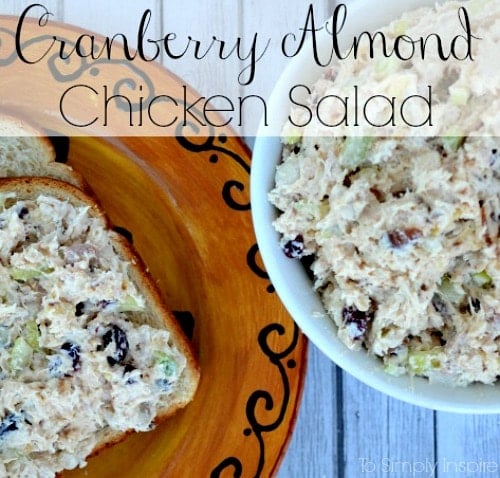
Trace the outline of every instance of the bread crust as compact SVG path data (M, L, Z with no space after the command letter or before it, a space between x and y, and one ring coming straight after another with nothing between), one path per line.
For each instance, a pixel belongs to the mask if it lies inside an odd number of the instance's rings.
M45 195L69 202L76 207L85 206L89 207L89 214L94 218L100 219L107 230L120 258L130 263L129 270L131 279L136 285L146 300L146 308L152 311L150 325L156 328L168 330L172 342L176 347L186 358L187 364L178 382L179 388L171 396L170 404L163 409L158 410L155 420L156 424L160 423L185 406L193 399L199 382L200 372L196 356L192 344L188 341L178 323L164 303L159 290L155 283L147 272L145 265L131 244L121 235L112 230L110 221L103 211L95 198L72 185L55 179L47 178L34 178L23 177L0 179L0 193L15 192L18 200L35 199L41 195ZM102 450L111 446L125 439L133 431L117 432L105 427L99 434L98 442L90 456L94 456Z
M0 176L5 177L48 177L60 180L71 184L83 190L89 190L89 187L81 174L74 170L71 166L64 164L55 161L56 153L53 144L43 131L41 131L24 119L12 116L7 113L3 112L0 116L0 135L4 141L14 141L18 142L19 155L21 156L22 150L19 146L23 142L32 152L36 152L37 159L35 164L31 165L32 171L22 172L22 167L20 172L14 172L5 168L6 163L6 159L0 142Z

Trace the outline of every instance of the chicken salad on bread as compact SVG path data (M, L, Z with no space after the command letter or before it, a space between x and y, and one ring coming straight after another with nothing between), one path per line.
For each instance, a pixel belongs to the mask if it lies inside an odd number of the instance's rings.
M184 406L192 399L198 382L198 369L189 345L160 300L158 293L137 257L123 237L111 230L104 215L92 199L74 187L55 179L4 179L0 184L0 391L0 476L25 477L51 477L59 471L85 465L86 457L100 447L118 440L130 431L146 431L152 429L157 421Z

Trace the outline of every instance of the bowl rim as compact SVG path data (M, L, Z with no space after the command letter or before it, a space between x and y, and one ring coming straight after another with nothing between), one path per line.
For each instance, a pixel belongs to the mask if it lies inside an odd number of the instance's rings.
M311 342L334 363L363 383L381 392L410 404L440 411L475 414L491 414L500 413L500 386L481 384L472 384L466 387L452 387L422 378L406 375L395 377L383 371L379 360L363 351L351 351L337 338L336 327L332 319L328 318L305 270L299 261L288 259L282 252L279 242L279 235L271 225L278 212L267 199L268 192L273 188L275 168L281 157L282 144L279 137L269 135L262 120L253 148L250 187L253 225L262 259L272 284L288 312ZM348 5L348 20L343 31L344 36L365 30L383 26L403 13L416 7L435 5L435 0L399 0L376 5L368 0L357 0ZM272 124L284 124L288 112L286 92L300 79L304 84L312 84L321 74L321 68L315 64L306 47L287 66L279 78L269 98L269 111L273 112ZM328 36L323 33L318 44L320 49L328 40ZM288 279L291 275L295 278L293 283Z

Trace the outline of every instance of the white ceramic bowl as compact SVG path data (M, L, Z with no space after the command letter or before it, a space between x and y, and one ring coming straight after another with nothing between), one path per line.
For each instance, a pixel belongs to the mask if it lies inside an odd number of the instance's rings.
M277 293L290 314L309 339L336 364L364 383L388 395L413 404L442 411L466 413L500 413L500 387L477 384L464 388L460 387L453 388L439 384L429 383L427 379L405 376L395 377L383 372L381 361L362 351L351 351L338 339L335 324L326 316L318 295L313 290L311 282L300 262L286 258L279 245L279 236L271 225L278 213L266 198L274 184L275 168L281 157L281 146L279 137L268 137L268 131L261 128L254 144L251 178L251 198L254 226L263 262ZM342 32L346 36L381 27L400 16L405 11L421 6L435 4L434 0L394 0L383 2L371 0L357 0L348 4L348 19ZM271 124L283 124L289 112L288 92L293 85L300 83L311 85L322 74L322 69L316 66L309 49L305 49L303 53L294 58L283 73L272 93L268 105ZM328 48L329 38L325 33L318 44Z

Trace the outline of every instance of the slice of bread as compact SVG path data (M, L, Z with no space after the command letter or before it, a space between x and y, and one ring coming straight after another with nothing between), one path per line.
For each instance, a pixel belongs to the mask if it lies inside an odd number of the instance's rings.
M85 189L85 182L80 174L67 165L55 162L55 150L50 140L40 131L21 119L3 114L0 118L0 177L21 177L25 176L34 177L48 177L67 182L81 189Z
M61 470L85 465L85 457L120 440L132 431L146 431L192 400L199 381L199 369L190 345L162 301L159 293L136 253L122 236L110 229L110 224L94 199L71 185L57 180L42 178L17 178L0 180L0 404L0 476L53 476Z

